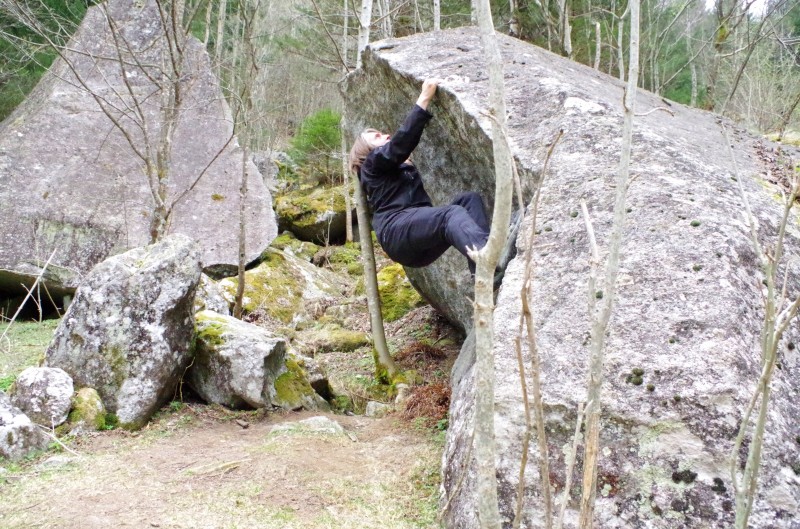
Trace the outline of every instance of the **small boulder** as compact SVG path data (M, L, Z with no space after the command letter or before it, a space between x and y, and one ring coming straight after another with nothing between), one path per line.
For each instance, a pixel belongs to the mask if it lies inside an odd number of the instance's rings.
M197 394L208 402L236 409L247 408L263 408L273 404L270 396L274 392L273 385L283 369L286 353L286 341L262 328L226 315L222 315L209 311L202 311L196 315L196 345L194 362L188 371L186 380Z
M330 411L330 405L315 390L310 384L308 374L303 361L296 359L290 358L285 361L285 368L275 381L271 397L273 404L286 410L297 410L301 409Z
M392 411L392 406L387 404L375 401L369 401L366 406L365 416L375 418L379 418L384 416Z
M13 406L8 396L0 390L0 456L15 461L23 458L35 451L45 449L49 441L42 431L19 409Z
M106 412L99 394L92 388L82 388L76 394L73 399L72 410L69 415L70 433L76 434L81 433L101 430L106 427Z
M171 398L177 384L191 360L191 344L194 334L194 300L201 273L200 248L192 239L182 235L171 235L158 243L111 257L94 268L79 287L75 298L56 331L55 336L46 353L46 364L51 367L59 367L71 375L77 386L96 388L107 410L117 415L120 425L127 428L140 428L157 409Z
M336 421L324 416L317 416L295 422L288 422L275 425L270 431L270 435L285 434L311 434L335 436L345 436L346 432L342 426Z
M22 411L35 423L51 428L59 425L65 422L69 413L74 390L72 378L63 370L58 368L38 367L30 367L21 372L16 379L10 397L11 403Z
M344 242L346 233L346 211L343 186L330 188L320 187L297 190L281 196L276 197L275 206L279 230L288 230L295 234L301 240L314 242L320 244L334 244Z
M230 305L224 294L223 290L218 283L205 274L202 274L195 297L194 306L195 313L205 310L209 310L224 315L230 315Z
M330 324L318 328L305 330L297 339L299 350L304 354L313 356L313 355L332 352L350 352L362 347L370 344L370 338L366 333L342 328L338 325Z

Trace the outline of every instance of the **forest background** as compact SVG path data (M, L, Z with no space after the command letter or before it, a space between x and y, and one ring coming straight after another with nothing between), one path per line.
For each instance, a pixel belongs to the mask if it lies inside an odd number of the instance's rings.
M337 82L356 66L361 0L183 0L184 23L195 37L204 42L233 109L241 106L242 78L247 79L249 106L245 140L252 152L286 149L314 181L335 180L343 168L336 160L340 145L339 121L342 104ZM640 86L669 100L726 114L755 132L789 139L798 128L800 99L800 3L795 0L647 0L642 2ZM622 0L504 0L491 3L498 31L508 33L623 79L628 40L627 3ZM92 0L0 0L0 120L4 119L22 102L57 56L52 44L64 46L82 19ZM444 29L472 24L472 12L469 0L374 0L370 27L371 41L433 30L436 24ZM20 4L36 16L35 22L19 17ZM239 74L246 65L255 63L254 79Z

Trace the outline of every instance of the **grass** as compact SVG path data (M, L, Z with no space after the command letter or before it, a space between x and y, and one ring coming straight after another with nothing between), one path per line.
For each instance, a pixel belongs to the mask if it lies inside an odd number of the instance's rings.
M0 390L5 391L20 372L29 367L38 365L43 358L48 345L51 341L60 320L53 319L40 322L14 322L8 330L7 334L0 342ZM0 335L6 328L6 324L0 324Z

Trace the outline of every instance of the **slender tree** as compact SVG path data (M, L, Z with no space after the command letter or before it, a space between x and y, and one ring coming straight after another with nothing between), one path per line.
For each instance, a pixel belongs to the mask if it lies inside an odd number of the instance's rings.
M474 315L474 329L476 341L476 400L474 422L474 447L478 476L478 511L482 529L500 529L501 523L499 512L495 460L494 403L494 387L495 371L492 353L493 345L494 322L493 277L500 253L506 241L511 213L513 188L511 151L507 139L506 112L503 67L502 59L496 37L489 0L477 0L478 20L486 65L489 72L489 112L492 119L492 132L495 169L495 201L490 234L485 246L470 253L476 265Z
M596 270L593 264L588 288L589 314L592 321L587 389L584 465L582 493L579 525L581 529L592 528L597 485L597 469L599 449L599 439L605 338L616 295L616 285L619 268L620 251L625 218L625 201L630 180L629 173L639 62L639 0L629 0L631 17L629 69L628 80L623 102L624 114L622 137L622 147L616 180L616 191L613 220L610 237L608 258L605 267L604 288L601 305L597 311L596 304ZM598 263L599 253L593 243L593 263ZM587 216L587 225L592 236L591 225Z

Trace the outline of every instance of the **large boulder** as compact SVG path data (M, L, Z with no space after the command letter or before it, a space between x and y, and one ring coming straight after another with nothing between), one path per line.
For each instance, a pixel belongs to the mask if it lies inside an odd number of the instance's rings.
M754 255L737 186L742 183L759 224L762 244L772 244L781 212L776 186L763 177L779 168L763 166L759 151L773 148L730 124L737 174L717 117L639 90L636 110L643 114L660 107L670 107L635 118L632 170L617 301L606 341L599 476L595 523L599 527L707 528L733 526L730 454L736 432L760 371L759 335L763 317L761 271ZM527 246L530 218L519 232L517 257L511 261L498 295L494 323L496 461L501 511L509 528L515 505L525 420L514 344L521 311L520 295L525 257L532 254L536 267L532 301L542 365L543 398L550 457L550 485L560 497L565 483L565 447L570 446L577 406L584 400L589 329L587 309L590 250L579 201L586 198L601 248L607 248L621 138L623 84L615 79L522 42L498 35L505 67L510 142L526 195L540 177L546 150L561 129L565 130L546 173L537 223L541 232L531 249ZM435 203L465 189L481 192L491 206L493 177L487 78L478 31L464 28L375 43L364 55L364 68L348 77L344 86L352 134L367 125L391 131L401 122L426 76L445 78L431 108L434 115L414 156ZM751 522L753 527L795 528L800 511L800 488L795 470L800 459L800 409L796 405L800 365L798 321L793 322L781 346L781 368L775 371L759 486ZM477 528L475 469L469 461L475 395L474 340L468 338L452 374L452 400L443 471L444 489L448 499L447 527ZM451 320L469 330L471 312L464 260L452 252L428 268L409 271L409 277ZM528 460L523 527L543 527L541 489L536 462L539 455L534 442ZM800 254L800 229L793 214L788 227L786 250L790 259ZM798 274L792 267L789 276L789 296L797 296ZM577 501L571 502L567 514L568 528L577 521ZM524 365L531 366L526 345Z
M42 431L20 410L11 404L10 398L0 391L0 457L15 461L23 458L35 451L46 448L48 440Z
M142 160L110 118L120 122L140 153L144 153L148 144L140 126L147 127L151 152L155 154L164 120L162 95L155 83L165 78L157 71L166 61L167 45L155 0L112 0L90 7L81 26L66 47L66 60L57 60L28 99L0 125L0 251L0 297L13 297L14 292L25 293L19 283L31 284L54 249L55 254L44 279L52 296L73 292L83 275L106 257L150 242L149 227L154 201ZM238 262L239 184L243 170L242 154L232 130L233 119L202 44L192 37L186 41L181 100L170 151L169 180L166 202L172 209L168 232L185 234L200 242L203 267L211 273L224 274L235 270ZM270 194L252 162L248 162L249 188L246 208L248 261L254 260L277 234ZM118 28L123 47L120 60L108 20ZM143 121L134 110L129 90L135 94ZM124 77L119 65L125 63Z
M72 378L64 371L58 368L38 367L30 367L21 372L15 380L10 398L13 405L17 407L33 421L38 424L52 428L65 422L70 410L74 391Z
M173 235L156 244L135 249L110 258L95 267L81 285L72 304L64 316L46 353L46 364L51 367L58 367L69 373L78 387L91 387L98 391L107 410L117 415L121 425L131 428L141 427L158 408L171 397L177 384L191 360L191 345L194 334L194 295L201 276L200 249L196 243L184 235Z

